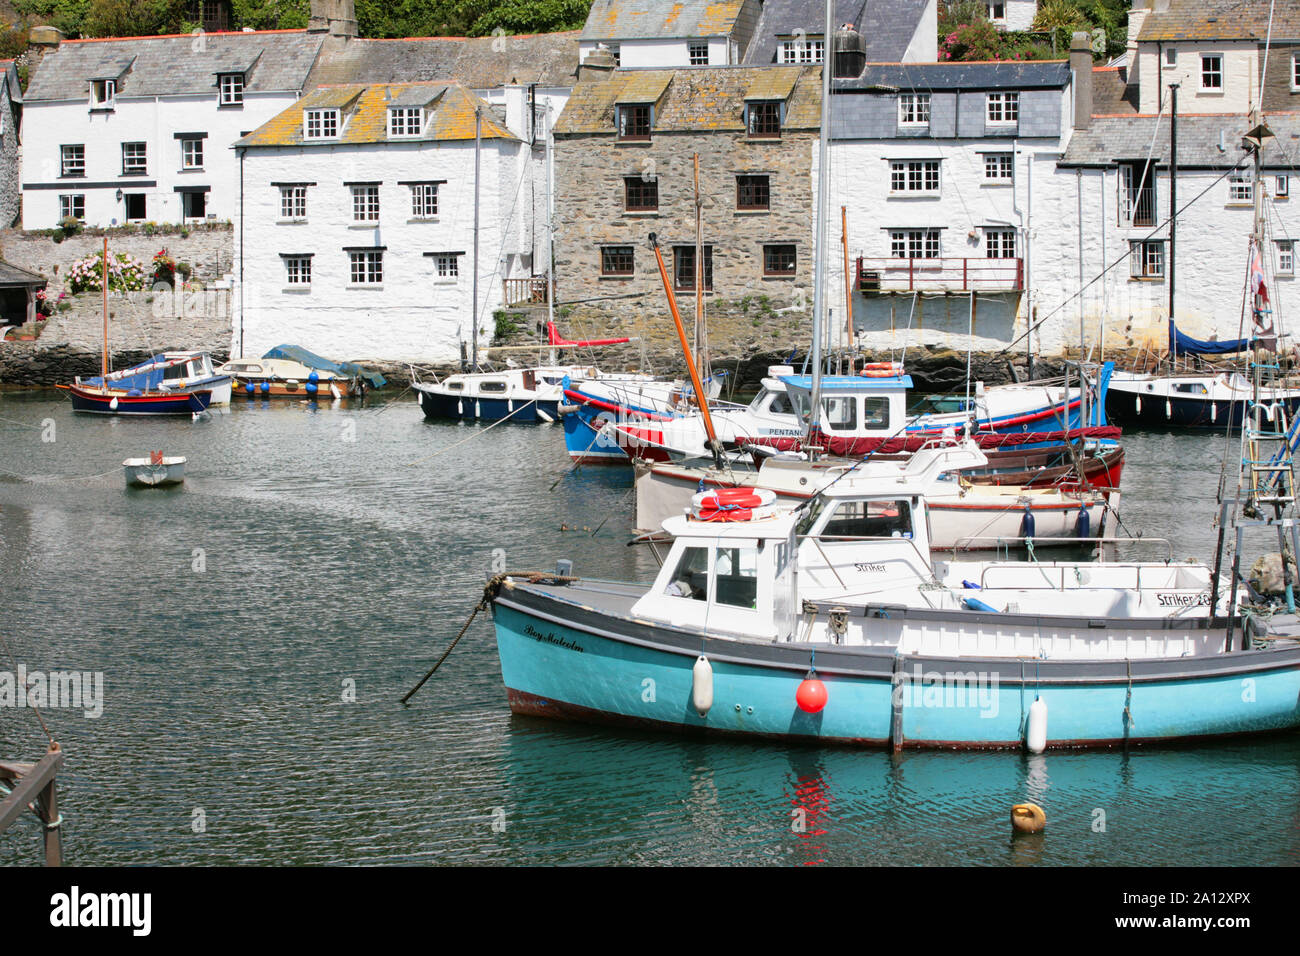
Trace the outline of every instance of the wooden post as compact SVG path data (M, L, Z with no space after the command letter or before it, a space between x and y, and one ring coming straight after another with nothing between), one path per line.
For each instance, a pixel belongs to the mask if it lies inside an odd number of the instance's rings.
M102 314L103 328L102 375L101 385L107 390L108 358L108 288L109 280L108 257L108 239L105 235L103 241L102 264Z
M44 843L47 866L61 866L61 844L56 789L56 776L63 763L64 756L57 742L51 742L48 753L36 764L14 763L0 763L0 778L12 782L12 789L0 803L0 833L4 832L22 813L30 805L34 804L44 825Z

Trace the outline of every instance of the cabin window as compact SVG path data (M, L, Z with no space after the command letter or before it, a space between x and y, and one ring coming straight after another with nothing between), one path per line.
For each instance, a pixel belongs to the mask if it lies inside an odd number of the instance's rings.
M857 400L855 396L826 398L824 405L824 422L827 427L836 431L851 430L857 428Z
M772 394L771 401L767 410L773 414L779 414L794 415L794 408L787 394L778 392Z
M757 603L759 549L743 547L718 547L715 561L715 603L748 609L756 609Z
M702 601L707 601L709 548L705 547L685 547L664 594L669 596L682 597Z
M480 383L480 391L484 393L504 393L507 389L507 383L504 381L484 381Z
M889 399L885 397L866 397L863 404L863 425L868 428L888 428L890 424L889 405Z
M819 538L872 538L911 537L912 521L910 501L904 499L894 500L842 501L837 504L834 512L823 528Z
M463 382L447 382L444 387L449 391L459 391L463 390Z

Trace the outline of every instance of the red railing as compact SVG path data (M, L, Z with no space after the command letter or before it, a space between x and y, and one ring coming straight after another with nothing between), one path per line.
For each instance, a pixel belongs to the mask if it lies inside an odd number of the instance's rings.
M547 303L548 282L546 276L538 276L526 278L510 278L504 279L504 303L507 307L520 305L543 304Z
M861 292L948 291L1024 291L1024 266L1021 258L935 258L859 257L857 261L856 289Z

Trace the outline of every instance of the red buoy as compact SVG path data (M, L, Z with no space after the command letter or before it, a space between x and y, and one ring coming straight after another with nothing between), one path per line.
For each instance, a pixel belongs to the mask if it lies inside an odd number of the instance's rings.
M796 693L796 701L799 708L808 713L819 713L825 706L828 699L828 693L824 684L816 675L815 671L811 670L798 687Z

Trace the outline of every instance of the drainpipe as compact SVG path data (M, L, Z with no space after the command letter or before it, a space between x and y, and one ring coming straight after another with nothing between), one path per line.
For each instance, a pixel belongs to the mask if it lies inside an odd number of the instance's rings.
M239 236L239 269L238 273L239 291L239 357L244 358L244 269L245 253L244 230L245 226L244 201L245 192L244 179L244 160L247 149L239 148L240 185L239 190L239 213L240 217Z

